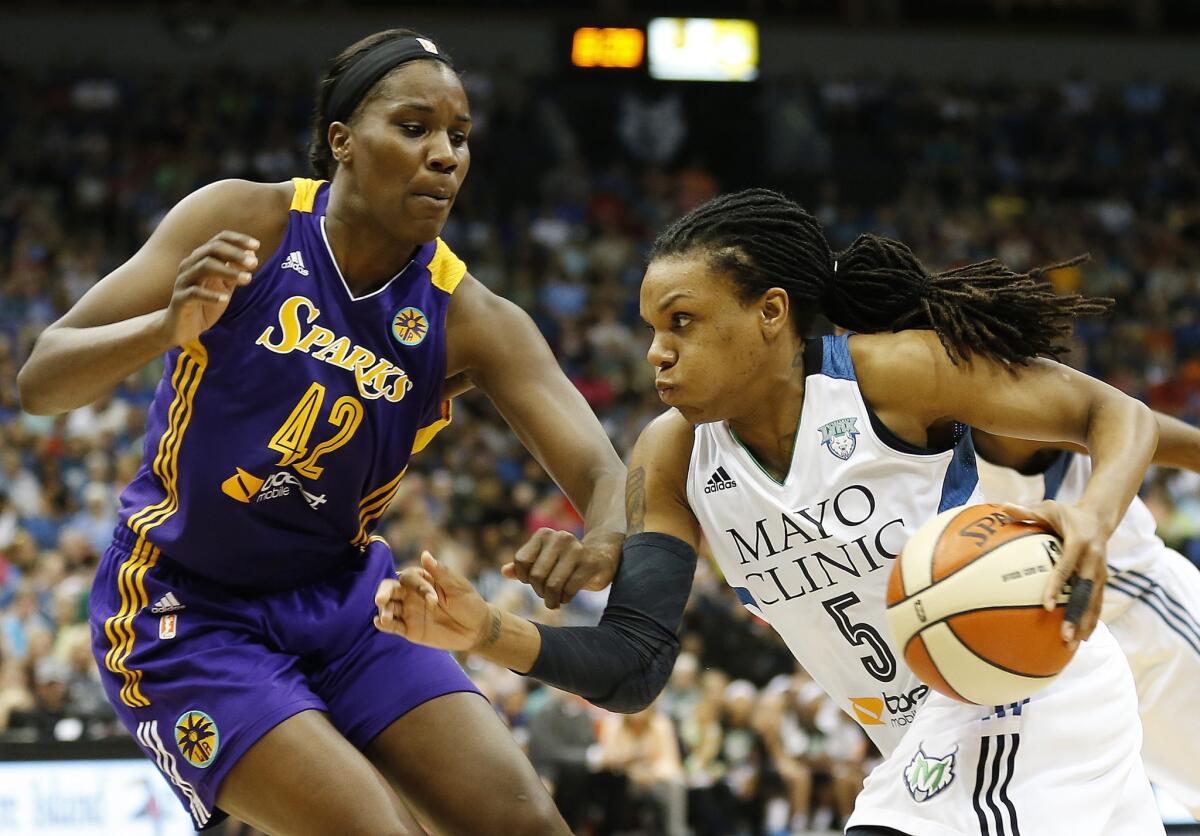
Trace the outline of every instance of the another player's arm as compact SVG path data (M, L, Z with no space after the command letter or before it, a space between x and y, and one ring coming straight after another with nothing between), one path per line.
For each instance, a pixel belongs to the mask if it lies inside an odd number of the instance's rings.
M649 705L665 685L679 651L678 632L695 569L699 526L687 503L684 488L691 445L691 427L673 410L646 427L632 453L626 496L630 526L622 560L600 624L593 627L552 627L536 624L486 603L463 576L423 554L421 569L406 569L398 580L383 580L377 592L377 627L420 643L455 651L469 651L517 671L525 672L558 688L575 693L610 711L634 712Z
M585 534L580 544L567 533L541 529L518 552L510 573L533 586L551 608L571 598L580 588L601 589L610 584L619 562L625 522L622 499L626 470L600 423L580 393L566 377L532 319L516 305L491 292L468 274L456 289L448 314L448 377L463 373L490 398L511 428L584 516Z
M1087 611L1079 620L1077 636L1087 639L1096 624L1106 575L1105 544L1138 491L1158 441L1158 426L1149 408L1106 384L1052 360L1036 359L1018 370L982 357L957 365L952 363L935 334L924 330L894 334L852 336L850 343L862 390L886 425L903 438L918 444L926 443L929 429L959 421L995 434L1048 442L1068 442L1085 446L1093 460L1093 473L1079 502L1070 506L1045 501L1031 511L1064 536L1064 554L1047 586L1045 602L1049 608L1062 585L1073 573L1092 583L1094 591Z
M1159 430L1159 437L1152 463L1159 466L1177 468L1200 472L1200 429L1178 419L1155 410L1153 414ZM1045 450L1058 449L1087 454L1087 448L1083 445L1067 441L1045 442L999 436L979 431L976 435L976 445L991 463L1020 470L1038 453Z
M83 406L112 390L124 378L174 346L192 340L221 317L235 288L248 283L257 265L256 252L263 241L276 246L287 221L291 184L266 185L234 180L219 182L196 191L171 210L136 254L90 289L65 315L42 332L17 378L22 407L34 414L51 414Z

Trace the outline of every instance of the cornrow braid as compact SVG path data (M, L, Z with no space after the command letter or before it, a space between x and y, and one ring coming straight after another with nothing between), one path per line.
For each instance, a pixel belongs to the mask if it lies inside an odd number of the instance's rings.
M953 362L965 361L978 354L1021 366L1036 356L1060 357L1066 350L1073 317L1105 313L1113 300L1058 295L1044 279L1046 272L1082 263L1085 256L1018 274L994 259L931 275L905 244L873 235L862 235L842 253L832 253L818 219L781 194L767 189L751 189L711 199L670 225L656 240L650 259L704 252L714 268L731 275L744 302L756 298L772 286L786 290L792 303L793 321L799 333L806 333L817 314L823 314L838 326L866 333L922 328L935 331Z

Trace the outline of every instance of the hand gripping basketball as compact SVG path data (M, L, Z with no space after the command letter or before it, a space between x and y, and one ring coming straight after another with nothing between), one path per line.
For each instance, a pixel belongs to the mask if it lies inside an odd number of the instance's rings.
M1004 510L1016 519L1043 523L1058 533L1063 542L1063 553L1047 582L1043 603L1047 610L1054 610L1056 598L1064 589L1068 589L1070 597L1063 626L1063 639L1069 643L1089 639L1099 619L1104 589L1108 574L1106 556L1108 534L1097 515L1081 504L1068 505L1049 500L1028 507L1005 504Z

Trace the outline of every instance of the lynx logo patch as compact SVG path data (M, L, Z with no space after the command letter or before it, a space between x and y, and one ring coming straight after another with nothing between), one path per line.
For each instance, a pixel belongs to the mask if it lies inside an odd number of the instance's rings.
M859 433L856 427L857 417L848 417L829 422L819 428L822 437L821 442L834 455L843 460L848 460L856 449L856 438Z
M953 752L941 757L928 757L920 746L917 752L904 771L904 781L909 792L915 801L922 802L929 800L951 785L955 777L955 765L957 746Z
M211 764L219 748L219 734L217 726L210 716L199 710L190 710L183 713L175 723L175 736L177 747L188 763L197 768L205 768Z

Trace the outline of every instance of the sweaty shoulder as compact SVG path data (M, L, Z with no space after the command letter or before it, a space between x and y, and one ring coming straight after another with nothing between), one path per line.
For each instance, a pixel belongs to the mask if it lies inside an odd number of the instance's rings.
M644 427L636 445L643 448L648 460L651 459L663 465L681 465L681 478L686 476L694 441L694 426L690 423L675 409L670 409L652 420Z
M446 312L447 352L447 375L465 371L480 372L481 368L511 361L513 350L528 352L549 351L530 317L516 304L493 292L464 269L455 285ZM529 363L536 359L529 355Z
M260 183L243 180L231 179L214 182L198 190L185 199L177 208L185 213L186 222L195 228L198 243L207 240L222 230L232 230L253 236L261 242L259 253L264 257L274 251L282 240L287 228L290 208L296 190L291 181L279 183Z
M699 524L688 503L686 486L694 438L694 428L677 410L671 409L651 421L642 431L631 455L627 493L627 520L630 534L644 530L670 534L696 546L700 538Z
M945 377L951 361L935 332L926 329L888 333L852 335L848 343L860 392L878 418L894 433L904 440L919 446L929 445L929 428L943 423L948 416L937 414L935 393L946 383Z

